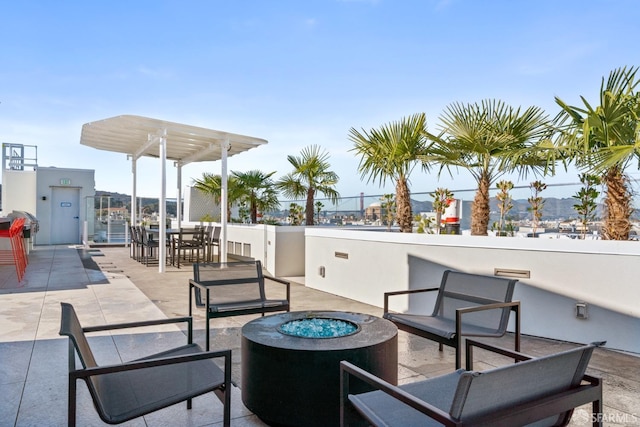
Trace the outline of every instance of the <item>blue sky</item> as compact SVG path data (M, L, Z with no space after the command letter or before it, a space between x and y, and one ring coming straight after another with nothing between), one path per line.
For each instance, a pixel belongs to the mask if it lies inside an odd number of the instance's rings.
M40 166L95 169L96 189L131 194L131 167L125 156L79 145L82 124L123 114L139 115L264 138L269 144L229 159L229 170L260 170L282 176L292 170L285 157L315 143L330 152L330 162L341 179L337 189L344 196L393 192L392 182L383 187L360 178L348 134L350 127L367 130L418 112L426 112L429 130L437 131L439 114L452 102L475 102L486 98L499 99L514 106L538 105L552 117L557 111L554 95L577 106L580 94L596 104L601 79L618 66L640 66L640 1L634 0L376 0L98 1L0 0L0 141L37 146ZM466 171L442 178L416 170L411 177L412 192L430 191L444 186L454 190L476 187ZM139 162L138 194L150 197L159 196L159 161L150 159ZM219 163L200 163L184 167L183 182L186 186L205 171L220 173ZM546 183L578 182L576 172L545 178ZM168 165L168 197L175 197L175 167Z

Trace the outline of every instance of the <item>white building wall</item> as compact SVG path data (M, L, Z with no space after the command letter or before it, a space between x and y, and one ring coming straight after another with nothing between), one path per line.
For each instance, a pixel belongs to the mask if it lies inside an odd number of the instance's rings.
M14 210L25 211L35 215L36 213L36 193L37 171L17 170L4 169L2 173L2 213L4 217L9 214Z
M473 273L493 275L496 268L526 271L531 277L519 279L514 298L522 300L522 331L526 334L578 342L607 340L609 347L640 353L640 287L636 284L640 273L640 242L622 242L593 240L506 238L392 233L358 230L322 228L307 228L305 234L305 284L310 287L382 307L384 292L439 286L442 271L448 268ZM433 303L425 298L396 297L391 299L391 310L430 313ZM587 302L589 319L577 319L575 313L576 302ZM320 267L324 267L324 278L320 274Z
M87 218L87 213L88 209L93 213L93 199L87 202L87 198L95 196L95 171L86 169L72 169L49 167L39 167L37 171L36 200L36 205L35 214L39 222L40 228L36 238L36 244L41 245L48 245L51 241L51 229L56 225L51 223L52 210L51 203L53 188L59 187L80 188L80 201L81 205L79 215L80 236L82 236L82 229ZM91 203L88 208L87 203Z

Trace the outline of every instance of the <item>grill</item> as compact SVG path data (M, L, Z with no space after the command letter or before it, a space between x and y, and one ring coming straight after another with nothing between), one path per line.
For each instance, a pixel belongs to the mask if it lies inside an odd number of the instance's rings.
M6 216L12 220L18 218L25 218L25 221L23 229L23 238L32 238L32 242L35 238L35 234L39 231L39 223L36 217L32 214L30 212L14 210Z

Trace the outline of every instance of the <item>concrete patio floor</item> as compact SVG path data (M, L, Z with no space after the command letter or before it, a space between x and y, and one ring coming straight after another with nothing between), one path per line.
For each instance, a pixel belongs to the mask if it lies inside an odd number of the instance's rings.
M67 408L67 339L58 335L61 301L73 303L84 326L187 315L188 311L188 279L193 275L189 265L179 269L168 267L166 273L160 274L156 266L147 267L130 258L128 247L105 247L86 250L63 246L38 246L31 252L25 278L18 284L14 266L0 265L0 426L66 426ZM640 426L640 357L604 349L596 349L587 372L604 378L604 408L605 425ZM177 327L166 327L97 335L90 340L99 358L98 364L117 363L187 342L184 335ZM454 368L454 351L448 348L439 353L437 344L399 331L399 359L398 376L400 384L451 372ZM123 424L134 426L220 426L222 417L222 406L212 393L196 398L190 412L183 403ZM291 293L292 311L313 310L339 310L381 315L383 309L304 287L304 278L289 278L292 282ZM233 353L233 380L240 385L240 328L255 315L212 320L212 349L231 348ZM532 355L545 355L576 346L576 344L523 336L522 351ZM266 425L242 405L240 389L234 388L232 395L232 425L240 427ZM78 426L105 426L96 414L86 388L79 383ZM476 369L482 369L510 362L487 353L477 352ZM591 425L587 406L575 411L571 426ZM195 341L204 344L204 314L200 310L195 316ZM506 347L512 347L513 337L509 336L497 341Z

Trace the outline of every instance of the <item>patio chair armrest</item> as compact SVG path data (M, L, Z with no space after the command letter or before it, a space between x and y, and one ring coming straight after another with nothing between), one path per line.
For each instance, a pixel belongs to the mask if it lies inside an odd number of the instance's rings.
M286 280L271 276L265 275L263 276L265 280L268 280L285 285L286 287L286 300L290 302L290 282Z
M515 350L520 351L520 301L511 301L509 302L500 302L487 304L471 307L456 309L456 337L461 341L462 329L462 320L463 314L488 310L509 308L511 311L515 311ZM472 334L467 334L467 336L475 336ZM459 344L461 347L461 342Z
M176 317L172 318L151 320L132 322L120 323L94 326L84 327L81 329L86 333L123 329L161 325L186 322L188 329L188 343L191 344L193 336L193 318L190 316L185 316L181 317Z
M390 296L404 295L409 294L429 292L433 291L437 291L441 288L429 288L415 289L395 291L385 292L384 295L384 313L388 313L388 301Z
M522 361L532 359L532 356L516 351L507 349L503 347L493 345L477 341L468 338L465 342L465 354L466 364L465 369L468 371L473 370L473 347L477 347L498 354L511 358L518 361Z
M344 413L344 405L347 405L349 400L349 377L352 376L366 383L373 388L381 391L426 415L431 418L445 425L456 425L456 421L451 418L449 414L434 406L410 394L398 387L354 365L347 361L340 361L340 379L341 385L340 389L341 407L341 413Z
M288 286L290 285L290 282L286 280L275 277L274 276L264 275L263 277L266 279L274 281Z
M501 309L505 308L510 307L510 310L514 311L518 311L520 306L520 301L513 301L509 302L500 302L475 306L456 309L456 312L462 314L480 311L495 309Z
M101 375L127 371L184 363L213 358L224 357L225 361L225 367L231 364L231 350L222 350L218 351L207 351L181 356L174 356L133 361L115 365L108 365L71 371L68 374L75 379L84 378Z
M193 279L189 279L190 288L192 288L196 287L202 290L206 290L209 286L208 286L205 284L197 281Z
M206 292L208 298L208 287L205 286L193 279L189 279L189 297L188 312L189 316L193 316L193 300L196 296L195 289L197 288L201 290ZM199 302L197 305L201 307L202 306Z

